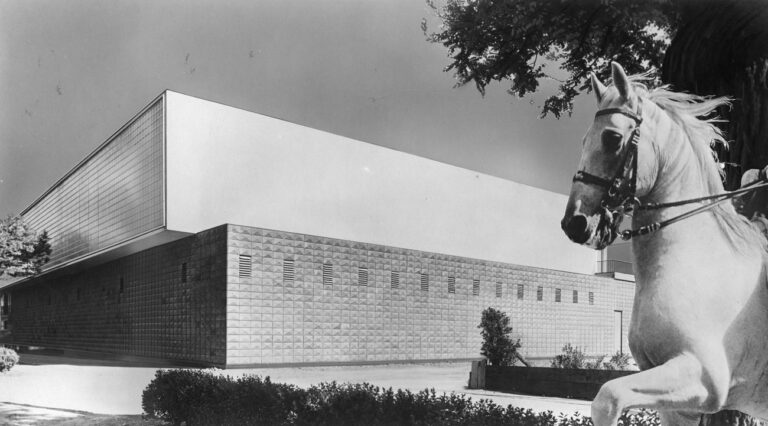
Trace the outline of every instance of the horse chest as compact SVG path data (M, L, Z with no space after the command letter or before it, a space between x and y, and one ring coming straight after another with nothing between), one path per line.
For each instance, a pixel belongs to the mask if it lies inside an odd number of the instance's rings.
M706 278L705 274L680 274L680 272L665 274L665 268L658 268L654 273L639 276L630 328L629 345L639 364L642 369L660 365L683 352L690 351L693 342L712 341L721 341L732 323L743 309L741 297L731 297L723 295L721 291L708 291L702 281ZM643 281L649 279L654 281Z

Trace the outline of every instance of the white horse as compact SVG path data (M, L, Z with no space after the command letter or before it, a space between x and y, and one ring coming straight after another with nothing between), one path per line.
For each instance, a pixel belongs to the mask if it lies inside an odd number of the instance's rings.
M598 112L584 139L580 164L573 183L562 226L571 241L601 250L616 238L621 215L633 209L632 229L622 236L632 238L636 289L628 343L641 372L605 383L592 403L592 419L596 426L614 425L624 409L647 408L659 410L664 425L697 425L702 414L728 409L737 410L759 418L768 418L768 289L766 279L766 239L744 218L736 213L731 203L712 205L707 200L679 206L676 201L724 193L719 169L709 145L723 141L721 133L708 121L698 119L729 100L722 98L707 98L672 92L663 87L649 91L635 78L628 78L622 67L612 63L613 87L606 87L592 74L592 88L597 99ZM688 215L692 209L703 210L700 214Z

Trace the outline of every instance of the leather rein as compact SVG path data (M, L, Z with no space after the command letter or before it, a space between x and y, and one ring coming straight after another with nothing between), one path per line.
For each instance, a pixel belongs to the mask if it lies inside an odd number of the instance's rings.
M620 235L622 240L627 241L634 237L646 235L679 221L711 209L722 202L768 186L768 178L764 177L753 182L735 191L665 203L641 203L636 195L638 145L642 120L642 116L624 108L608 108L596 112L595 118L605 115L618 114L624 115L635 121L635 126L631 133L625 154L613 178L610 179L592 174L584 170L577 171L573 178L573 182L582 182L589 185L594 185L608 189L601 201L601 205L615 215L620 214L629 214L635 210L654 210L706 201L712 201L703 205L666 220L645 225L635 229L623 231Z

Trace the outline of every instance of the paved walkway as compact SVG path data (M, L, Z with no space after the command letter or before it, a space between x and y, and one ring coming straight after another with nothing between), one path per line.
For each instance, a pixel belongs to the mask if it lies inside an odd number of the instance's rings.
M142 414L141 395L143 390L152 379L158 366L131 366L115 361L98 361L52 356L26 356L22 353L22 362L31 362L36 365L20 364L7 373L0 374L0 419L9 414L38 411L40 416L56 414L37 407L66 410L63 416L76 416L78 411L105 414ZM489 391L466 389L470 366L468 362L459 363L401 364L362 366L308 367L292 367L222 370L216 370L221 374L236 376L251 374L271 377L272 381L290 383L304 387L319 383L332 381L357 383L366 382L385 388L406 389L417 392L426 388L434 388L437 393L462 393L474 399L489 399L503 406L510 405L542 412L550 410L556 413L589 413L589 401L517 395Z

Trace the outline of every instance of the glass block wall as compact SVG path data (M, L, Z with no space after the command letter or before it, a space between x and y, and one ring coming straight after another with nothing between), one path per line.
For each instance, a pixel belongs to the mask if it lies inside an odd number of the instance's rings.
M23 218L37 231L46 230L49 234L52 251L51 261L46 265L46 269L120 243L164 225L163 185L163 103L162 98L154 103L128 124L22 214Z
M89 351L195 362L212 365L225 365L226 310L225 306L226 238L225 227L218 227L72 274L54 277L43 275L12 291L14 310L9 317L14 345Z

